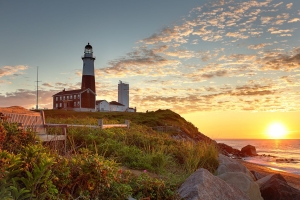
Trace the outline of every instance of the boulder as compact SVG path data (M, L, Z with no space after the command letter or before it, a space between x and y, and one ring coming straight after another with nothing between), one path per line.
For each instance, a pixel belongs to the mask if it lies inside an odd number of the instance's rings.
M252 180L256 180L252 173L244 166L240 163L235 160L221 154L220 153L218 158L219 164L219 166L216 172L218 176L219 175L228 172L241 172L247 174L250 178L251 176Z
M258 180L263 178L264 177L266 176L258 172L254 171L250 171L253 175L255 178L255 180Z
M243 192L252 200L263 200L263 198L262 198L258 184L253 181L249 176L244 173L240 172L228 172L220 175L218 177L225 181L225 182L238 188Z
M188 179L182 184L178 190L180 197L186 200L221 200L219 199L226 200L249 200L249 197L245 194L239 189L226 183L226 182L219 178L213 175L205 169L201 168L188 177Z
M293 200L300 199L300 191L293 187L289 185L288 184L286 180L279 174L271 174L257 181L256 181L260 187L261 194L264 199L265 200Z
M241 149L241 153L245 156L257 156L256 149L255 147L251 145L248 145L246 146Z
M262 178L257 180L256 182L259 186L261 189L262 185L263 185L267 183L270 179L278 179L286 183L287 183L287 182L281 174L270 174Z
M227 156L231 156L239 158L242 156L241 151L237 149L235 149L230 146L223 143L217 143L217 145L219 152Z

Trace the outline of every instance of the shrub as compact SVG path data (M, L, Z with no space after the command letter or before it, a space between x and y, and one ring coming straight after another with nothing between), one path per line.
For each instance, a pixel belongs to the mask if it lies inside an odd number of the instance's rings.
M152 178L145 172L139 176L132 180L131 183L133 190L133 197L137 198L138 199L145 197L150 197L150 199L165 200L173 200L180 199L176 192L177 188L177 185L175 184L166 183L165 181L159 179L153 178Z

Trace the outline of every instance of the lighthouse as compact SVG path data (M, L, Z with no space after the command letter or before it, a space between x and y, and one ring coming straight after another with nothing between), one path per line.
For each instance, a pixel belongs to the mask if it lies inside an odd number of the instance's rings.
M90 88L95 94L95 82L94 67L94 63L95 57L93 57L93 51L92 46L88 43L85 47L84 54L83 58L82 56L83 63L82 80L81 89L85 89Z

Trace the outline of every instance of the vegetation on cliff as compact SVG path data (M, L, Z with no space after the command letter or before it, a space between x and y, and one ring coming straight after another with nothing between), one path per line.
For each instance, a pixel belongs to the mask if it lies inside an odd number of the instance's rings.
M36 142L35 133L29 130L19 130L15 124L0 123L0 199L7 199L125 199L131 196L137 199L148 197L152 199L177 199L176 190L183 180L198 168L202 167L214 172L218 164L215 144L206 139L201 142L197 134L201 135L192 124L187 122L177 114L169 110L146 113L79 113L59 110L61 111L46 111L46 117L47 123L75 124L97 124L97 119L102 118L107 123L123 123L125 118L131 121L130 129L119 128L105 129L93 129L88 127L68 127L67 155L58 154L60 149L49 148L54 144L43 145ZM154 131L152 127L167 124L177 126L179 130L167 132ZM181 135L188 134L188 138L197 138L197 142L190 139L178 139L177 134ZM60 131L55 129L49 129L48 133Z

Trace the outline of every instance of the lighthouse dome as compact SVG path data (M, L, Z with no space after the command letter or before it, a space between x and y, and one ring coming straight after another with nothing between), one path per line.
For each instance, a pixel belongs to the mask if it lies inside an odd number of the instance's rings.
M85 46L85 48L84 52L86 56L88 53L89 56L88 57L92 56L93 50L92 51L92 47L89 42L88 45Z
M88 45L85 46L85 49L92 49L92 47L89 42Z

